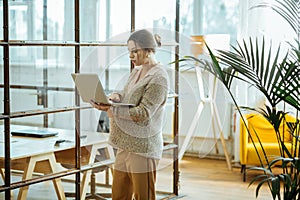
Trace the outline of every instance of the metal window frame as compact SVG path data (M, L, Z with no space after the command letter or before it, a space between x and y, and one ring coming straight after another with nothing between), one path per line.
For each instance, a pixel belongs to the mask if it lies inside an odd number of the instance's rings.
M10 85L10 67L9 58L10 46L41 46L45 47L52 46L73 46L75 51L75 72L80 72L80 48L83 46L126 46L126 44L104 43L92 41L90 42L80 42L80 0L74 0L74 7L75 41L31 41L9 40L9 9L8 0L3 0L3 40L0 40L0 44L3 48L3 60L4 70L3 68L4 83L0 88L4 88L4 113L0 116L0 120L4 120L4 127L5 171L5 175L4 186L0 186L0 192L5 191L5 199L11 199L11 190L14 189L49 180L74 174L76 175L75 186L76 191L75 198L79 200L80 198L80 172L97 167L97 165L80 167L80 160L80 110L91 108L80 106L80 102L79 95L75 92L75 102L76 106L60 108L36 110L12 113L10 107L10 88L29 89L37 89L37 87ZM75 168L70 170L52 174L19 182L11 183L11 167L10 126L10 119L13 118L24 117L36 115L44 115L61 112L69 112L74 110L75 114ZM174 106L173 141L173 190L170 196L178 196L179 180L178 142L178 134L179 104L178 97L175 95ZM175 60L179 60L179 22L180 0L176 0L175 43L176 44L163 44L167 46L175 46ZM131 0L131 31L135 31L135 0ZM175 93L179 94L179 79L178 75L179 71L179 63L175 62ZM54 87L47 87L47 90L74 91L74 88ZM46 118L43 122L47 122Z

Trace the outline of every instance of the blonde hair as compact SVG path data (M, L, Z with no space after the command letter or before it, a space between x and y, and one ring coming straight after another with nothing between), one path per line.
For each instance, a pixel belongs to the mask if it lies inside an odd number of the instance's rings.
M161 38L158 34L154 34L154 36L152 33L145 29L141 29L143 30L139 30L132 33L128 39L127 42L130 41L134 41L136 45L137 44L145 51L151 52L155 53L156 49L156 48L161 46Z

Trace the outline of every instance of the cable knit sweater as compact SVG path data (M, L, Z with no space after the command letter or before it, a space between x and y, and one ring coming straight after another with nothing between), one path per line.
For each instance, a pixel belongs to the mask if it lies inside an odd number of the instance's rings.
M137 106L131 107L114 107L113 110L114 116L110 121L110 132L109 143L116 148L139 154L143 156L158 159L160 159L162 155L163 144L162 133L162 125L164 114L164 109L167 98L168 90L168 76L166 71L161 64L152 67L142 79L135 83L134 79L138 76L142 67L136 67L131 73L123 91L119 93L122 102L135 104Z

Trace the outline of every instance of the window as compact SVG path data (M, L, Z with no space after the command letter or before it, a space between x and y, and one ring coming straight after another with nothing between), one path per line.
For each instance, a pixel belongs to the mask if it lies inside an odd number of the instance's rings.
M33 110L68 108L76 105L74 87L70 74L75 71L77 58L75 51L75 46L80 46L80 71L84 73L97 73L105 84L105 89L110 91L120 86L130 71L130 64L126 45L126 40L130 34L132 17L130 0L79 0L80 16L80 44L75 43L75 1L69 0L9 0L9 37L11 41L9 62L10 66L10 98L11 112L23 112ZM181 0L180 5L180 35L182 40L180 55L190 55L190 36L197 34L225 34L230 35L230 40L233 44L237 37L239 18L239 1L213 0ZM168 44L159 49L158 59L165 65L174 60L175 29L176 15L176 0L155 0L151 1L141 0L135 0L135 29L148 28L154 29L163 39L163 44ZM11 119L12 124L26 125L67 129L75 128L75 117L74 112L56 112L58 113L45 114ZM81 129L95 131L99 113L89 109L81 110ZM0 75L0 112L4 113L4 98L3 89L4 77ZM194 85L190 86L187 80L197 82L194 73L191 78L182 76L184 83L190 89L199 89ZM0 26L3 27L3 0L0 0ZM0 71L3 72L3 59L0 59ZM3 46L0 46L0 57L3 58ZM0 29L0 39L3 40L3 29ZM168 130L172 129L172 125L166 125ZM183 118L182 120L190 120L191 117ZM4 124L1 119L0 124ZM195 95L199 94L194 91Z

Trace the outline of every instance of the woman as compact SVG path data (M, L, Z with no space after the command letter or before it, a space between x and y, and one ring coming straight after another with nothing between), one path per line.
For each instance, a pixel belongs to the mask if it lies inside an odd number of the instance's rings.
M109 143L114 147L118 149L114 166L112 190L112 200L156 200L155 192L156 170L159 159L161 159L163 146L162 131L163 114L168 92L168 75L164 68L155 58L156 47L161 45L159 35L154 35L146 30L140 30L131 34L127 42L128 50L130 54L130 59L134 66L135 66L131 73L123 91L118 93L114 93L109 96L112 101L130 103L136 105L132 107L113 107L96 104L91 101L92 106L100 110L106 111L110 119L110 132Z

